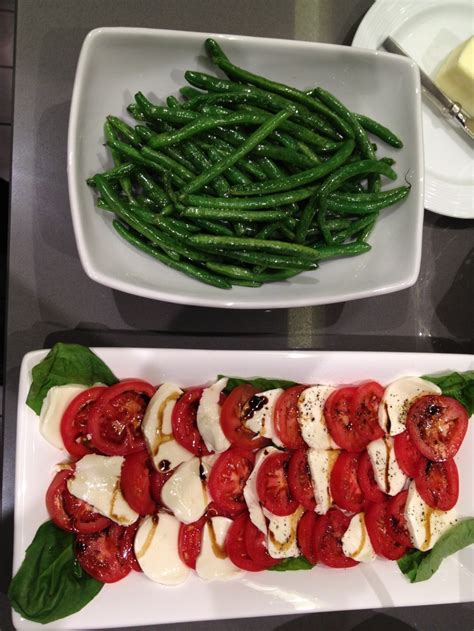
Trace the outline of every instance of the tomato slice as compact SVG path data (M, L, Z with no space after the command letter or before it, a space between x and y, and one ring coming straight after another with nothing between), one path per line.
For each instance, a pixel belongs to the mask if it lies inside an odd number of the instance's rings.
M467 430L468 422L468 415L466 409L456 400L448 396L430 394L418 398L409 409L407 416L407 428L414 445L428 460L439 461L445 461L454 457L461 445Z
M242 512L247 508L243 494L245 484L253 468L255 457L254 453L247 449L237 447L233 447L222 453L214 464L211 471L208 481L208 488L211 496L217 508L231 516L235 516Z
M247 550L245 540L246 527L250 521L247 513L242 513L237 516L228 530L225 542L225 548L228 556L232 563L241 569L252 572L264 570L267 566L258 563L251 558Z
M359 454L347 452L341 452L336 461L332 469L330 479L330 488L333 499L339 508L354 513L362 511L365 504L365 497L358 481L358 470Z
M358 482L361 490L364 495L367 502L373 502L375 503L382 502L386 499L386 495L381 490L376 482L372 465L367 451L364 451L359 457L357 473Z
M397 560L405 554L407 547L401 544L392 537L387 526L388 518L388 501L370 505L365 512L365 522L371 543L376 554L391 560Z
M344 387L336 390L331 393L325 402L324 413L325 418L329 432L337 444L342 448L351 452L357 452L361 451L365 448L369 441L359 430L354 421L353 412L352 414L354 397L357 391L357 387Z
M426 461L425 457L416 449L411 439L408 431L407 430L394 437L393 441L396 459L402 471L411 478L415 478L422 463Z
M88 421L88 431L91 436L92 446L105 455L127 455L145 448L145 444L141 429L142 420L149 401L155 391L155 387L144 381L131 379L122 381L106 389L91 410Z
M109 519L96 512L92 506L69 493L66 482L73 474L73 469L65 469L57 473L53 479L46 493L46 506L49 514L53 522L60 528L67 531L87 534L99 532L108 527L112 523Z
M156 503L152 497L150 478L152 471L152 467L149 455L148 450L143 450L125 456L121 471L120 484L122 493L125 499L133 510L143 516L155 513L157 509Z
M204 389L199 387L186 391L176 403L173 409L172 416L172 428L173 436L180 445L198 457L210 455L200 434L197 425L197 411L201 397Z
M271 443L271 441L250 431L244 424L248 414L252 408L248 403L259 390L249 384L242 384L233 389L224 402L221 408L221 426L224 433L227 438L233 445L253 450L259 449Z
M358 431L367 440L367 444L372 441L384 437L384 432L380 426L378 420L378 412L382 397L385 389L377 382L373 381L369 381L359 385L354 395L352 403L352 414L353 422Z
M313 487L305 449L302 448L295 451L291 457L288 472L288 481L291 494L306 510L314 511L316 505Z
M106 583L116 582L128 575L132 568L132 560L127 552L128 546L128 538L126 544L123 540L126 528L113 523L108 529L98 533L87 535L77 535L75 543L75 554L80 565L88 574L97 580Z
M122 558L130 564L131 569L138 572L142 572L142 570L135 555L134 546L135 536L139 526L139 519L133 524L124 528L122 535L121 542L120 551Z
M262 463L258 471L256 483L257 494L261 503L267 510L276 515L281 516L286 516L294 513L298 506L298 501L292 496L288 481L288 471L291 454L287 452L274 452L267 457Z
M407 527L405 516L405 508L408 492L406 489L390 499L387 506L387 531L392 538L401 545L408 548L412 547L411 539Z
M246 550L249 557L257 564L266 568L271 567L281 561L281 559L276 559L270 556L266 547L265 540L265 535L248 519L245 528L244 541Z
M195 569L197 559L201 551L203 531L208 518L205 514L197 521L190 524L181 524L180 527L178 539L178 549L180 557L184 564L193 569Z
M326 514L318 517L314 529L314 547L317 552L320 561L329 567L340 568L348 568L359 564L358 562L344 555L342 545L342 538L350 523L351 518L336 508L331 508Z
M416 487L423 500L432 508L447 511L454 507L458 499L459 493L459 476L457 467L454 460L448 460L444 462L436 462L426 461L421 464L415 480Z
M277 435L285 447L289 449L296 449L303 448L305 444L300 432L298 401L300 395L307 386L303 385L295 385L285 390L278 399L275 406L274 417L274 427Z
M318 517L314 511L315 510L307 510L299 520L297 528L297 537L298 547L306 559L314 565L318 563L318 552L315 543L315 538L314 533L316 524Z
M66 409L61 420L60 429L63 442L66 449L70 454L79 458L94 451L91 445L88 433L88 422L92 407L100 396L107 390L107 386L94 386L78 394L71 402Z

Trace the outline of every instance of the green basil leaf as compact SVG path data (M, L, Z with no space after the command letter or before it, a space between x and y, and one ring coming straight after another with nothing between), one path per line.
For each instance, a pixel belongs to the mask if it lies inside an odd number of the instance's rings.
M467 371L462 373L454 372L444 375L429 375L422 377L432 382L439 386L442 391L443 395L449 396L458 400L467 410L469 415L474 415L474 371Z
M285 559L281 562L269 568L267 568L271 571L289 571L304 570L308 570L314 567L303 555L298 557L293 557Z
M281 388L288 388L296 384L295 382L281 379L271 379L259 377L252 378L228 377L228 382L226 387L224 390L225 394L228 394L236 387L243 384L249 384L257 388L260 392L272 389ZM219 375L218 380L226 376L224 375Z
M427 580L438 570L442 562L445 558L470 545L474 544L474 518L470 518L459 522L454 525L445 533L440 538L431 550L424 552L417 550L411 550L397 561L400 569L410 582L419 582Z
M111 385L119 381L103 361L96 356L89 348L76 344L56 343L45 358L32 369L32 381L26 402L39 416L43 401L51 387L69 384L79 384L90 386L96 383Z
M76 561L73 549L74 534L60 530L49 520L40 526L31 544L27 549L23 563L11 582L8 593L12 606L20 615L29 620L43 624L63 618L80 610L92 600L102 589L103 584L86 574Z

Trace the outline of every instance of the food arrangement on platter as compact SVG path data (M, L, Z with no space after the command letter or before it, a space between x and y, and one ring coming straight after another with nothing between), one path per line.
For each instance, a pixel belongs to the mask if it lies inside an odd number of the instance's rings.
M194 570L203 580L238 578L244 571L311 569L315 564L346 569L378 557L395 560L410 581L426 580L435 572L444 557L474 542L474 521L455 514L460 481L454 458L466 433L474 405L472 373L404 377L384 385L371 380L356 384L304 384L264 378L244 379L219 375L214 383L184 389L169 380L157 386L140 379L117 379L106 365L86 347L59 344L34 368L27 403L38 415L42 437L63 451L44 498L51 520L40 527L8 592L14 608L26 618L45 623L78 611L100 591L104 583L118 581L134 570L163 585L177 585ZM48 579L48 599L39 575Z

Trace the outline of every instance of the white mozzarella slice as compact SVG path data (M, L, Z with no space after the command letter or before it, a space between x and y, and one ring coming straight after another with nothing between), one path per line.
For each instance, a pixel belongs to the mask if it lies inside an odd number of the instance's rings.
M310 448L307 453L307 458L310 471L313 489L316 502L315 512L322 515L327 513L333 502L330 491L330 483L331 471L340 452L339 450L327 450Z
M392 496L397 495L404 487L408 478L400 468L397 461L393 444L393 438L389 436L384 437L373 441L367 447L367 451L371 462L377 484L382 491Z
M40 414L39 423L40 431L43 437L51 444L59 449L65 449L60 430L61 422L64 412L73 399L82 392L88 389L89 386L71 384L73 385L54 386L50 388L43 402Z
M161 498L164 505L171 510L178 520L188 524L198 520L204 513L209 501L205 480L207 476L206 470L199 458L193 457L192 459L179 465L163 486L161 493Z
M440 388L433 383L417 377L405 377L392 382L385 390L379 408L379 424L386 433L394 436L403 432L406 428L406 419L408 411L415 399L427 394L441 394Z
M276 516L264 508L263 511L265 516L268 520L268 529L266 537L266 547L271 557L276 558L287 558L299 556L300 552L297 543L297 528L299 520L304 512L304 510L300 505L295 512L288 516Z
M298 401L299 423L303 439L310 448L321 449L336 449L338 445L331 436L328 430L324 415L324 406L326 401L329 396L336 388L326 385L314 385L304 390L301 394Z
M432 508L426 504L416 489L415 481L413 480L409 487L405 509L405 517L412 542L415 548L424 551L431 549L446 530L456 523L457 519L457 515L454 509L447 511L443 511Z
M249 513L250 520L260 531L266 535L267 529L265 517L257 494L256 483L258 472L262 464L267 457L273 453L280 451L274 447L267 447L260 450L257 454L254 467L245 485L243 493Z
M348 528L344 534L342 540L342 546L344 555L359 562L369 562L375 560L376 556L368 534L365 522L365 516L363 512L353 515Z
M155 467L159 471L167 471L175 468L180 464L191 459L193 454L180 445L174 438L172 434L171 415L177 399L184 393L175 383L164 383L158 389L149 402L142 423L142 430Z
M261 406L254 410L251 417L245 421L246 427L260 436L268 438L277 446L283 447L283 444L275 432L274 423L274 413L276 402L284 390L280 388L275 389L269 390L254 395L256 400L258 398L261 402Z
M180 558L178 550L178 540L180 524L176 518L164 512L146 517L140 525L135 536L134 549L137 560L145 575L153 581L165 585L176 585L185 581L190 571Z
M219 401L222 391L227 386L228 378L222 378L211 386L204 389L199 404L197 412L197 427L208 450L218 453L222 452L229 448L230 444L223 431L220 422L220 416L221 408Z
M224 517L214 517L204 526L201 550L196 562L196 571L199 577L205 580L229 580L240 576L244 573L232 563L226 554L224 545L226 536L229 528L232 524L232 520Z
M120 489L120 477L122 465L124 460L123 456L105 456L94 454L88 454L76 462L74 476L67 480L67 486L70 493L93 506L96 511L123 526L129 525L135 522L139 516L127 503Z

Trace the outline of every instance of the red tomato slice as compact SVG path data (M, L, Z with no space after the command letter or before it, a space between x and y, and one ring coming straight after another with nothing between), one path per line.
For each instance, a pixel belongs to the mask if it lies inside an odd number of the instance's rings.
M341 452L336 461L332 469L330 479L330 490L334 501L338 507L344 510L355 513L363 510L365 503L365 497L359 484L358 479L358 470L359 454L345 452Z
M73 399L66 409L61 420L60 429L63 442L65 447L70 454L79 458L94 451L90 443L90 439L88 435L88 422L90 413L93 406L97 400L108 388L104 386L96 386L90 388L79 394Z
M344 387L338 389L331 393L326 401L324 409L324 414L329 432L337 444L342 448L350 452L358 452L363 450L369 442L368 438L361 433L356 423L352 412L353 408L353 403L357 388L353 387Z
M375 479L373 468L367 450L366 452L361 453L359 458L357 474L358 482L361 490L364 495L367 502L375 502L373 503L383 502L387 497L380 489Z
M298 548L307 560L314 565L318 563L318 552L315 543L315 538L314 533L316 524L318 517L314 511L315 510L307 510L298 522L297 531L297 536Z
M247 550L245 542L245 534L247 525L250 520L247 513L242 513L237 516L228 530L225 542L225 548L228 556L232 563L241 569L252 572L260 571L266 569L266 566L256 562L250 556Z
M286 516L294 513L298 506L298 501L292 496L288 481L288 471L291 454L287 452L275 452L268 456L261 465L258 471L256 483L257 494L260 501L267 510L276 515L281 516Z
M427 395L419 398L413 403L408 412L407 419L407 428L414 445L428 460L439 461L445 461L454 457L461 445L467 430L468 422L468 415L466 409L456 400L450 397L439 395Z
M97 580L106 583L112 583L122 579L132 570L132 563L130 557L125 553L123 539L126 529L113 523L108 529L99 533L88 535L80 535L76 536L75 549L76 558L83 569L91 576Z
M285 390L278 399L275 406L274 417L274 427L277 435L287 449L298 449L306 446L300 432L299 419L298 400L300 395L307 386L303 385L296 385Z
M120 484L122 493L125 499L133 510L143 516L155 513L157 509L156 503L152 497L150 478L152 471L152 467L148 451L144 450L127 455L124 460L121 471Z
M266 568L271 567L281 561L281 559L276 559L270 556L266 547L265 540L265 535L248 519L245 529L244 540L248 556L257 564Z
M203 388L198 387L186 391L176 403L173 409L172 418L172 433L177 442L186 449L198 457L209 455L211 454L206 447L197 427L197 411L202 394Z
M306 450L302 448L294 452L291 458L288 471L288 481L291 494L306 510L314 511L316 504L314 496L314 491L307 459Z
M73 475L73 469L65 469L57 473L53 479L46 493L46 506L49 514L53 522L61 529L71 532L76 532L86 534L95 533L103 530L111 524L110 520L96 512L92 506L76 497L71 494L68 489L66 483L67 479Z
M370 505L365 513L365 522L371 543L376 554L391 560L397 560L405 554L407 547L402 545L391 536L387 525L388 519L388 501Z
M421 464L415 480L416 487L423 500L432 508L447 511L454 507L458 499L459 493L459 476L457 467L453 459L443 462L436 462L426 461Z
M90 413L88 423L88 430L91 436L91 443L98 451L106 455L127 455L145 448L145 444L141 429L141 425L146 408L155 391L155 387L143 380L131 380L122 381L108 388L96 402Z
M378 420L378 412L382 397L385 389L378 383L374 381L369 381L359 385L354 395L352 403L352 414L353 422L359 432L364 436L368 443L384 436L384 432L380 426Z
M142 572L142 570L135 555L134 546L135 536L139 526L139 519L133 524L124 528L121 541L120 552L123 559L130 564L131 569L138 572Z
M329 567L340 568L348 568L359 564L358 562L344 555L342 547L342 538L349 525L351 518L343 513L338 508L331 508L326 514L318 517L314 529L314 548L317 552L320 561Z
M161 495L161 491L165 483L171 476L173 472L172 470L161 472L155 470L151 472L150 479L150 491L151 497L158 505L162 505Z
M249 403L258 390L249 384L244 384L235 387L227 397L221 408L221 426L224 433L227 438L233 445L253 450L259 449L269 444L272 442L261 436L259 436L245 427L244 423L252 407Z
M184 564L193 569L195 569L197 559L201 551L203 534L203 530L207 521L207 516L204 515L196 522L189 524L181 524L180 527L178 539L178 549L180 557Z
M208 488L211 496L217 508L231 516L235 516L244 511L246 507L243 491L246 482L253 468L255 460L254 454L250 450L237 447L233 447L222 453L214 464L211 471L208 481Z
M401 545L408 548L412 547L411 539L407 527L405 516L405 507L408 493L405 489L389 500L387 507L387 531L392 538Z
M404 473L413 479L417 474L422 463L426 461L425 457L416 449L411 439L408 431L404 431L404 432L395 436L393 443L397 462Z

